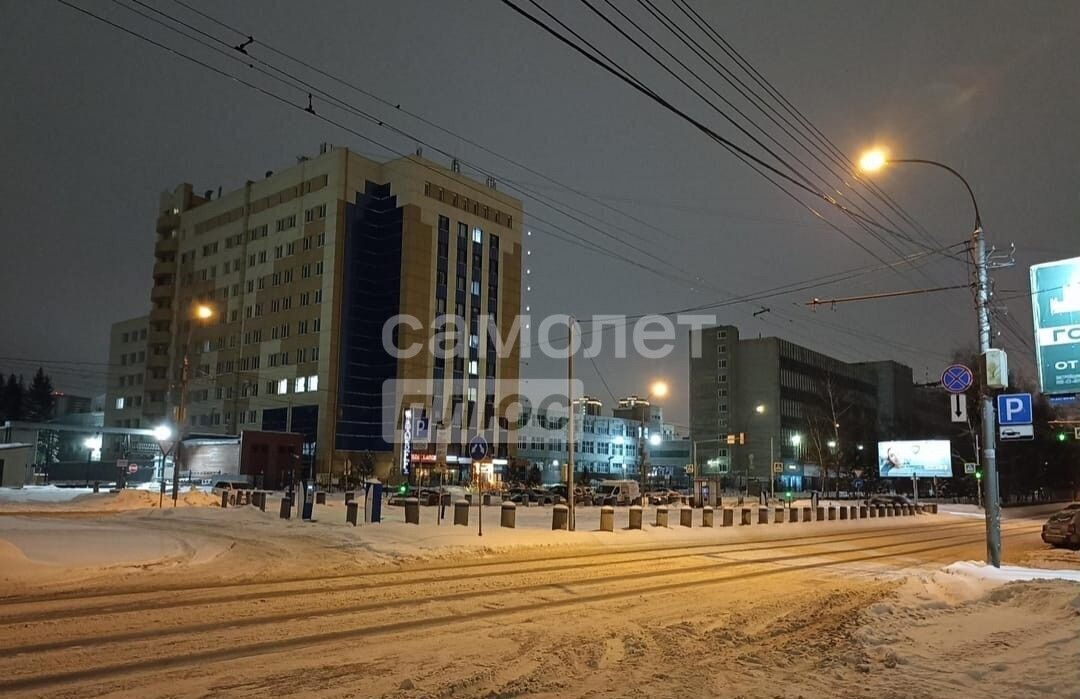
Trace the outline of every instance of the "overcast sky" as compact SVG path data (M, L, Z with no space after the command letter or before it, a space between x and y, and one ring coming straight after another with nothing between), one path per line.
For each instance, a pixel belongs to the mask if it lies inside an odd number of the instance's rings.
M843 270L897 261L897 254L820 201L812 205L872 254L828 226L694 128L544 34L499 1L188 2L219 19L462 136L457 139L319 77L328 92L429 142L425 155L444 161L434 146L497 173L504 192L523 186L540 197L525 196L531 313L636 314L702 305ZM53 1L5 1L0 146L7 175L0 180L0 370L28 374L42 362L61 389L86 393L103 391L109 324L147 311L158 192L187 180L200 190L233 187L313 153L324 140L384 159L394 153ZM1026 270L1031 263L1079 255L1080 105L1075 39L1080 33L1080 4L1069 2L691 2L713 26L840 148L853 156L868 144L885 143L894 156L942 160L963 172L976 189L988 240L1002 249L1016 243L1015 267L994 272L1001 308L1027 343L1032 341ZM956 348L975 346L975 322L970 293L966 290L808 310L808 299L963 284L967 269L955 260L937 259L917 269L881 270L838 284L718 309L719 321L738 324L746 336L779 335L847 360L895 359L913 366L918 380L934 380ZM960 184L925 166L897 165L875 179L941 244L960 242L970 235L972 211ZM576 1L541 3L659 93L732 141L764 153ZM589 391L610 404L613 395L645 390L652 377L672 381L668 418L686 424L686 343L666 360L600 358L578 364ZM305 106L306 96L146 21L114 2L72 1ZM317 111L396 151L411 152L417 143L315 99ZM242 38L168 0L144 1L232 44ZM680 58L690 54L634 1L615 3ZM1030 351L1008 333L1000 338L1017 369L1032 376ZM745 110L747 103L697 60L691 65L719 92ZM312 80L318 77L254 44L250 53ZM532 358L525 375L558 376L561 365ZM559 186L466 143L471 140L559 182ZM575 208L602 233L547 207ZM656 0L657 7L691 28L670 0ZM606 254L564 241L567 237L607 248ZM781 132L758 113L748 113L775 136ZM892 236L893 245L906 254L918 249Z

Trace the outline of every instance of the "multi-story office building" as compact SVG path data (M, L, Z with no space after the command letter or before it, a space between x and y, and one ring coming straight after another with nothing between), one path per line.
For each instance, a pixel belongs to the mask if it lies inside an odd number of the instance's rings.
M735 326L719 326L698 331L701 355L690 359L691 409L691 437L696 446L698 471L705 475L724 474L737 483L770 482L774 463L781 464L782 474L775 479L779 487L798 489L822 486L821 461L842 462L872 470L877 439L916 438L949 433L945 408L938 409L939 417L934 419L932 405L913 383L911 368L891 361L850 364L776 337L742 340Z
M493 447L486 457L506 457L516 442L507 423L497 420L501 400L516 386L519 358L517 342L504 346L488 333L488 316L503 339L520 312L522 202L497 191L493 180L483 184L415 155L381 164L345 149L324 147L319 155L230 192L196 194L187 183L162 196L158 212L150 312L145 325L145 376L141 395L143 424L175 414L183 359L188 356L187 431L203 434L234 434L245 429L303 432L306 457L322 481L370 451L382 477L398 478L402 470L402 401L407 397L430 426L427 434L433 458L469 465L466 447L473 436L482 434ZM431 337L447 325L444 314L463 319L447 333L460 350L450 357L429 350ZM204 321L192 315L196 304L209 305L213 315ZM129 419L113 402L111 420ZM399 315L413 318L386 329L387 322ZM390 352L389 343L405 351Z
M625 479L637 479L639 475L637 434L639 426L637 421L603 415L600 401L586 397L584 410L579 402L575 420L575 473L587 473L596 478ZM517 431L517 458L541 469L543 482L548 484L564 481L567 458L567 418L565 406L538 411L523 416Z
M109 427L136 428L153 425L164 417L164 413L144 412L148 327L148 316L141 316L115 323L111 326L108 365L104 424Z

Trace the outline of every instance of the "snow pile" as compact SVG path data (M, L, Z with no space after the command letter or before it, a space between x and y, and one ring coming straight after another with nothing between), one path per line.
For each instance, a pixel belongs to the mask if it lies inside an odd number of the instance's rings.
M1054 570L1031 568L1015 566L1003 566L996 568L979 561L965 561L952 564L943 569L947 574L968 576L978 579L1001 583L1020 581L1047 580L1063 580L1080 583L1080 570Z
M76 498L94 492L89 488L60 488L52 485L36 486L31 485L17 488L0 488L0 503L57 503L68 502Z

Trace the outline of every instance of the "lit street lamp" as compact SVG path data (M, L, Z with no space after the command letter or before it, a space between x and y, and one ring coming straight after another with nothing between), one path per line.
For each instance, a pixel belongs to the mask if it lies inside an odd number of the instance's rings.
M187 393L190 376L190 362L189 358L192 333L195 322L208 320L213 317L215 313L214 308L206 304L199 303L192 307L188 324L181 371L181 377L180 396L176 419L177 425L177 443L182 445L184 434L187 427ZM178 499L179 485L179 477L182 461L182 448L178 445L174 459L174 472L172 494L173 503L175 508Z
M171 452L174 442L172 441L174 434L173 428L166 424L160 424L154 428L153 433L154 438L158 445L161 454L160 473L159 509L163 507L163 497L165 490L165 465L168 454Z
M643 405L639 421L639 434L637 442L640 465L639 474L642 505L647 501L645 497L647 470L647 458L645 434L646 416ZM668 394L669 387L665 381L657 380L651 384L649 393L643 402L649 404L652 398L657 397L662 398ZM648 443L658 445L652 442L652 436L650 436Z
M89 475L93 452L98 451L100 456L100 451L102 447L102 439L101 435L95 435L85 439L83 444L87 451L87 457L85 475L85 487L89 487Z
M867 173L876 172L893 163L913 163L933 166L949 173L963 184L971 200L974 214L972 237L972 248L976 273L976 301L980 354L984 357L991 348L991 332L989 314L989 284L987 258L979 208L972 187L957 170L941 162L923 159L893 159L883 149L873 149L862 156L859 161L860 168ZM986 541L988 562L995 567L1000 567L1001 551L1000 516L996 462L996 443L994 406L991 393L983 380L981 392L982 446L982 465L985 469L986 505Z

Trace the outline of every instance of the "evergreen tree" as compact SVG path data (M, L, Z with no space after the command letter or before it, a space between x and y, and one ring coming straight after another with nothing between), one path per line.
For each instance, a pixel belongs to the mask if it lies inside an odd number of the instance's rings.
M0 391L0 420L21 420L23 416L23 406L25 394L25 388L21 379L19 379L12 373Z
M26 420L44 422L52 418L55 406L55 398L51 380L39 367L33 379L24 401Z

